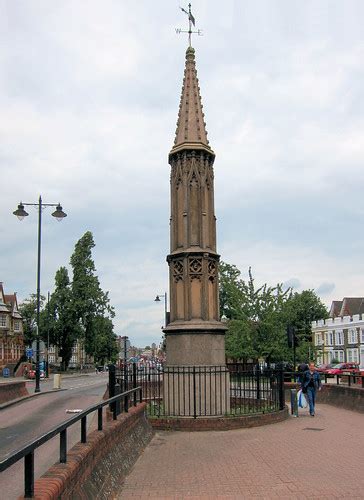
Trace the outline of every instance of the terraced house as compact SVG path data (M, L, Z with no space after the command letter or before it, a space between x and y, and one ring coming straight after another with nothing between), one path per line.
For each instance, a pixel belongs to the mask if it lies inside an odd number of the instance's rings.
M317 363L331 363L333 359L343 362L356 362L360 364L360 368L364 369L364 297L346 297L341 301L333 301L330 310L329 318L312 322L312 328L313 340L317 350Z
M24 346L23 323L22 318L18 310L18 306L16 293L8 295L4 294L3 283L0 281L0 375L4 367L8 367L12 371L24 353Z

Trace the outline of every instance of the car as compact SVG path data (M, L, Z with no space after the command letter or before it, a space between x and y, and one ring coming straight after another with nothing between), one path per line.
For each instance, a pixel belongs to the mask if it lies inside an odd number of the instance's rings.
M359 364L357 363L339 363L328 370L325 372L329 375L343 375L356 374L360 374Z
M318 372L323 373L327 373L328 370L332 369L334 365L332 364L320 364L316 369Z
M32 368L33 369L28 370L26 374L24 376L29 379L34 380L36 377L36 370ZM40 379L45 379L45 372L42 370L40 370Z

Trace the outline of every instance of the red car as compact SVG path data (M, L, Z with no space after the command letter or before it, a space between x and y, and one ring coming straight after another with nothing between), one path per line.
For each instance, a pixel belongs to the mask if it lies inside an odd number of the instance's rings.
M29 379L35 379L36 377L36 370L34 369L30 369L24 376ZM43 370L40 370L40 379L44 379L45 378L45 374Z
M360 374L359 365L358 363L340 363L336 365L335 365L330 369L325 372L329 375L337 375Z

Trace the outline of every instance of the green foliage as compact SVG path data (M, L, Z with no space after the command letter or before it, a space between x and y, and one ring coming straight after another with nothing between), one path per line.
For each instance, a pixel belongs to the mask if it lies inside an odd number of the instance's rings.
M55 279L55 289L50 298L49 302L42 313L41 321L44 326L43 331L49 331L49 335L50 343L58 347L58 353L62 360L62 369L66 370L72 355L72 348L80 334L80 328L76 318L72 291L67 269L62 267L56 272Z
M243 281L238 267L221 262L220 267L220 302L221 312L228 320L228 331L226 335L226 353L228 357L242 360L263 358L270 361L288 361L292 359L292 350L288 348L286 331L289 324L295 326L299 343L297 351L297 359L308 357L308 352L314 353L311 341L311 321L322 318L327 317L327 311L324 305L312 290L306 290L300 293L293 293L291 289L284 290L281 284L271 287L266 284L256 288L250 267L248 281Z
M71 283L66 267L61 267L57 272L55 278L55 289L50 298L49 304L41 311L40 322L40 333L45 341L49 332L50 343L57 346L59 355L62 359L62 368L66 370L72 356L72 348L77 340L84 346L86 353L94 357L95 363L103 363L116 359L118 351L112 320L115 314L109 300L108 293L101 290L92 255L92 249L95 245L91 232L86 232L76 244L70 261L73 272L73 279ZM36 297L33 293L19 308L24 319L24 327L27 344L35 337L36 309ZM42 297L42 307L46 298Z
M36 336L36 322L37 300L37 294L31 294L29 298L24 300L19 306L19 311L23 319L24 337L24 341L25 345L30 345ZM45 297L41 295L40 298L40 308L42 308L45 300ZM42 330L40 327L40 334L42 337Z
M73 271L72 291L75 311L77 320L80 324L86 352L91 355L104 357L104 347L99 352L99 346L103 346L106 338L112 339L109 334L110 325L106 322L102 322L99 318L108 318L111 324L111 320L114 316L114 309L110 306L108 294L102 291L98 278L96 275L96 270L92 256L92 249L95 245L91 231L87 231L80 240L76 243L75 248L70 261ZM97 330L101 327L102 331ZM99 337L98 341L95 340Z

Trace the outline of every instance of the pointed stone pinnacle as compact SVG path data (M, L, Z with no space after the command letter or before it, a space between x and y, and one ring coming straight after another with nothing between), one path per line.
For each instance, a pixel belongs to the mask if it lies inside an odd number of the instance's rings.
M210 147L207 137L206 125L202 108L200 90L195 62L195 49L189 46L186 51L186 58L183 83L182 88L176 132L174 144L171 153L185 149L202 149L206 150L212 154L214 154Z

